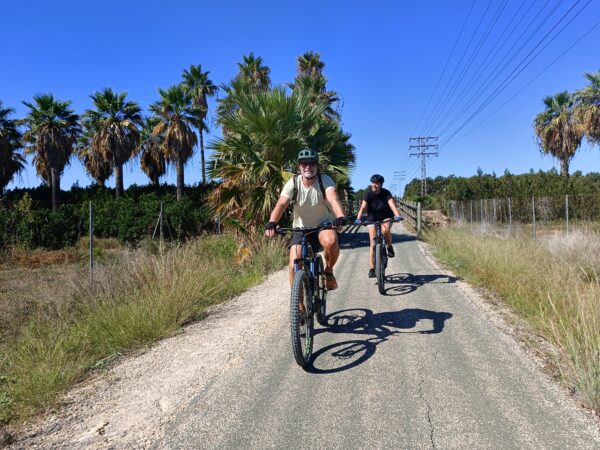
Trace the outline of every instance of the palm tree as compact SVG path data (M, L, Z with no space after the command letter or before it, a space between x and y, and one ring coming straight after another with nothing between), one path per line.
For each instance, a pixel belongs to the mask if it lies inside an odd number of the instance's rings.
M206 124L206 119L208 108L207 97L216 95L218 88L208 77L209 71L203 72L200 65L191 65L189 70L183 70L183 85L188 91L192 98L192 103L198 108L199 114L197 119L200 141L201 164L202 170L202 183L206 183L204 142L203 139L203 131L208 131L208 127Z
M600 71L593 73L586 73L585 76L590 84L576 93L576 115L582 124L584 128L587 139L591 145L600 144Z
M26 128L23 138L29 145L29 150L36 152L36 167L40 174L40 168L47 178L49 170L49 180L52 191L52 207L56 209L60 187L60 176L65 166L69 161L75 147L80 130L79 118L70 107L71 102L55 100L52 94L42 94L34 97L34 103L23 102L30 110L28 114L22 121Z
M239 79L243 79L252 82L255 86L261 90L269 89L270 85L270 68L267 66L263 66L263 62L262 57L255 57L252 52L247 56L243 56L243 62L238 64L239 73L236 78Z
M143 172L150 178L152 185L158 186L160 177L166 173L166 162L161 142L162 136L153 134L154 128L159 124L160 120L156 117L146 117L140 130L141 132L140 143L137 151L140 155L140 165Z
M339 95L334 91L327 91L326 86L326 79L322 72L326 64L320 58L320 53L310 51L305 53L297 58L297 74L294 83L289 86L295 90L301 89L314 98L314 101L323 101L327 106L324 112L325 117L331 120L340 120L340 115L335 107L339 102Z
M137 126L142 120L141 109L137 102L126 101L127 92L115 93L110 87L96 92L90 96L95 106L96 110L85 110L85 120L93 123L92 127L98 130L93 139L92 144L94 151L114 166L115 177L116 197L120 197L123 192L123 166L132 156L139 143L139 132Z
M222 179L222 183L210 194L209 199L212 206L220 215L241 220L252 228L265 221L276 202L283 184L297 172L296 155L301 148L311 145L319 150L323 169L331 175L347 179L354 160L353 147L349 145L335 144L328 140L334 138L334 127L323 119L324 104L317 102L303 92L297 92L287 95L284 87L271 90L251 93L240 91L232 92L233 100L240 108L219 117L219 121L230 131L211 145L213 150L211 176Z
M315 77L317 76L321 76L325 63L321 61L319 52L310 51L305 53L297 58L298 67L298 75L306 75Z
M193 149L197 142L196 136L192 129L198 126L199 109L193 105L191 95L182 85L176 85L164 90L159 88L158 92L161 98L150 106L150 110L159 118L158 124L154 127L153 135L162 137L162 148L167 159L175 163L177 176L177 200L179 201L183 195L184 179L184 166L193 153Z
M5 187L9 184L13 177L24 169L25 160L22 154L16 151L22 147L20 140L21 136L17 126L17 121L13 119L9 119L9 116L15 111L11 108L4 108L0 99L0 195L3 192Z
M89 174L99 186L104 187L107 179L113 174L113 165L112 161L106 159L100 154L96 150L93 145L93 140L99 130L92 121L84 121L83 126L83 131L78 142L78 156L84 165Z
M566 90L553 96L547 96L544 100L545 110L537 115L533 124L539 147L541 152L545 154L549 154L557 158L560 162L561 170L560 168L561 175L568 177L569 173L569 166L570 162L580 145L583 137L583 127L574 119L574 102L573 98Z

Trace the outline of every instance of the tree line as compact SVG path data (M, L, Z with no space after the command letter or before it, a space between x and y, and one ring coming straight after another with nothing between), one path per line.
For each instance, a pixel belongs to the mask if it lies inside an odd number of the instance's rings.
M144 114L139 104L128 98L127 92L115 92L109 87L90 94L93 107L78 115L71 107L71 101L57 99L51 94L42 94L22 103L29 109L24 118L13 118L14 110L0 103L0 195L15 176L25 168L25 155L32 155L37 174L50 189L53 209L59 204L60 178L72 157L77 156L96 185L103 187L107 179L115 174L115 197L123 196L123 166L133 158L139 158L140 168L156 187L170 163L174 165L177 177L177 201L181 200L184 190L184 168L199 142L202 171L202 184L206 184L207 176L221 181L212 187L207 199L211 209L222 216L254 226L263 221L274 204L281 187L296 171L296 155L301 148L309 146L318 150L322 169L333 177L342 189L350 190L350 174L355 162L354 148L350 141L350 135L342 130L338 94L328 89L323 70L325 65L318 52L311 51L297 57L297 73L294 81L282 86L272 86L269 69L260 58L251 53L238 64L238 73L230 82L216 86L199 63L183 70L180 83L158 91L158 99L150 105L148 115ZM209 161L205 160L204 133L208 131L208 99L219 90L226 94L217 101L216 121L222 130L222 138L215 139L207 146L214 151Z
M535 172L532 168L528 173L515 175L506 170L500 177L494 173L485 173L479 168L475 176L467 177L460 177L452 175L446 177L440 176L427 179L428 196L424 198L420 197L421 181L415 178L405 186L404 198L413 201L422 201L427 208L442 209L451 199L460 201L499 198L542 197L561 196L567 194L577 196L595 196L600 202L600 173L592 172L584 175L580 170L567 177L563 176L555 169Z

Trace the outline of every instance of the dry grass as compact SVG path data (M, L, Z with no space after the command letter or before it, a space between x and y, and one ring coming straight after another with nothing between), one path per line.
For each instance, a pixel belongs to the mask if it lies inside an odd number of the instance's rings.
M121 250L118 258L109 258L97 266L93 292L88 287L87 269L82 264L30 270L18 269L11 275L22 282L12 281L15 308L3 306L2 325L14 323L0 342L0 423L26 417L51 404L60 392L84 377L86 372L112 355L146 345L177 330L182 324L204 316L207 307L239 293L261 280L264 275L283 266L286 259L282 246L275 242L266 243L259 239L249 245L250 250L241 250L234 236L207 236L183 246L176 246L160 253L148 243L145 250Z
M555 361L564 382L571 389L591 408L600 412L600 235L589 229L582 229L566 234L552 234L536 240L526 237L508 239L505 234L493 229L452 227L433 231L428 237L437 255L470 283L484 287L498 294L518 313L529 321L536 331L552 342L561 351L561 356Z

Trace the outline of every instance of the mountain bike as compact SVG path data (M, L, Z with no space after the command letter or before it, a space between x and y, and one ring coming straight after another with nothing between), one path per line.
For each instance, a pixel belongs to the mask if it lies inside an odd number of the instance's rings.
M278 228L277 233L283 235L295 233L302 233L300 257L294 260L294 277L292 285L290 300L290 323L292 347L295 360L303 369L311 363L314 335L314 315L316 315L318 323L323 326L327 326L326 305L326 296L327 290L325 286L324 264L321 255L315 253L308 241L307 236L325 229L332 229L332 224L328 223L318 227L308 228Z
M387 267L388 257L387 248L385 244L385 240L381 229L381 225L386 222L397 222L392 217L381 221L365 221L361 220L361 224L366 226L371 225L375 225L376 234L373 243L373 253L375 261L375 271L379 293L383 295L385 294L385 271Z

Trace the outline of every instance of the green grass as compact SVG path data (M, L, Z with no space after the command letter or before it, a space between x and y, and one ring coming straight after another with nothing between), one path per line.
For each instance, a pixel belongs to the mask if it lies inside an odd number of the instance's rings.
M559 349L560 354L554 362L565 384L571 389L591 408L600 412L600 236L591 229L577 230L568 234L560 234L534 239L524 237L510 238L495 234L490 228L484 233L473 231L467 228L455 226L445 229L433 230L426 238L432 244L434 253L460 276L472 284L486 288L502 297L516 312L527 320L537 332L545 337Z
M52 404L60 393L84 377L91 368L104 366L114 355L149 345L154 341L171 334L187 322L203 317L208 306L221 302L238 294L262 280L265 275L286 265L286 255L280 243L258 240L251 245L251 257L242 262L236 257L239 241L231 235L203 237L184 246L178 246L156 254L147 250L125 251L118 257L96 268L94 292L88 289L85 268L73 269L69 281L49 282L47 299L41 299L26 317L17 335L0 347L2 354L0 361L0 421L5 423L25 418Z

